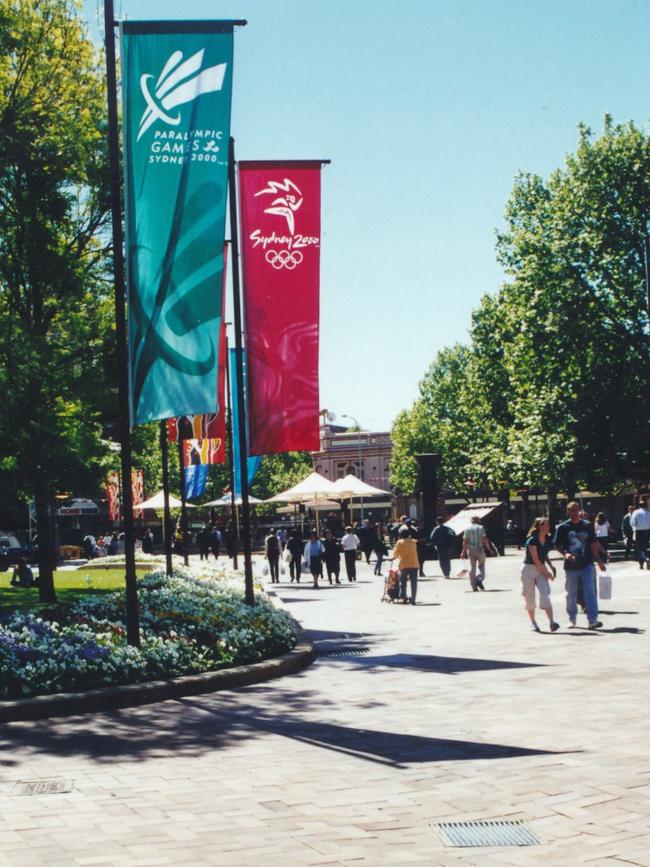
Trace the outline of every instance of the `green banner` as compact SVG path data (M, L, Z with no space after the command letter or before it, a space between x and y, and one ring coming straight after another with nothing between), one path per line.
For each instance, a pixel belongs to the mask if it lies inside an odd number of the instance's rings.
M125 169L126 227L131 418L136 425L157 419L217 411L217 373L220 326L232 83L233 27L231 22L165 22L125 22L121 24Z

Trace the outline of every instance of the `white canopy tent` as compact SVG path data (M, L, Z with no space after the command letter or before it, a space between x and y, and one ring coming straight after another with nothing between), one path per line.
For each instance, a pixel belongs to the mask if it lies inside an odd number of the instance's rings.
M230 494L224 494L223 496L215 500L204 503L200 505L201 508L206 507L228 507L232 505L232 499ZM263 501L253 496L249 495L248 499L250 504L255 505L263 502ZM242 506L242 499L239 495L235 497L235 506Z
M147 500L134 504L134 511L145 509L158 510L164 510L164 492L161 490ZM182 505L181 500L169 493L169 508L181 508ZM197 506L190 503L186 503L186 508L197 508Z
M390 497L394 496L391 492L377 488L363 481L353 474L349 474L333 483L342 499L365 497L386 496Z
M495 509L503 505L501 502L490 502L488 503L477 503L469 505L445 522L446 526L453 530L457 535L461 535L472 523L472 518L476 516L482 519Z
M277 494L265 501L266 503L278 502L301 503L306 504L313 502L315 507L317 531L319 531L319 515L318 508L321 504L325 504L329 501L338 501L342 499L333 482L316 472L312 472L309 476L290 488Z

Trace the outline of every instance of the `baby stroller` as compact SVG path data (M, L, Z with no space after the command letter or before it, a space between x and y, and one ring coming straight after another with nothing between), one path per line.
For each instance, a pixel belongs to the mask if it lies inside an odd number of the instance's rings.
M392 568L390 568L384 582L384 586L383 595L381 601L384 602L394 602L399 598L400 590L399 570Z

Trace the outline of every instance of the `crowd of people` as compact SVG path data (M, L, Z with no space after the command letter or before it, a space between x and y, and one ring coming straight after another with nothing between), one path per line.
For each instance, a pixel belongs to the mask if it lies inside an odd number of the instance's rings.
M339 539L329 527L322 537L314 530L305 544L297 528L285 539L273 528L265 540L265 553L272 582L279 584L283 561L289 566L290 582L300 583L301 577L309 575L316 590L326 574L329 584L341 584L341 554L348 583L356 582L356 563L363 557L369 565L374 554L374 574L381 576L384 562L390 555L390 571L383 598L416 605L418 577L423 575L422 534L413 520L403 515L398 522L384 527L382 523L373 524L369 519L347 526ZM566 606L570 629L576 627L579 610L585 613L588 629L599 629L596 567L605 572L612 529L605 513L599 512L594 519L574 501L567 504L567 517L553 529L548 516L536 517L524 538L524 555L520 573L522 597L531 626L536 633L541 631L536 616L536 608L545 613L551 633L561 628L554 617L550 589L558 570L550 556L554 550L564 562ZM460 558L464 566L458 573L459 577L467 575L472 592L485 591L487 557L498 554L479 517L475 515L459 538L440 515L428 540L435 552L444 578L451 578L451 563L454 546L460 545ZM621 526L626 545L626 557L634 550L641 568L650 569L650 512L644 499L629 508Z

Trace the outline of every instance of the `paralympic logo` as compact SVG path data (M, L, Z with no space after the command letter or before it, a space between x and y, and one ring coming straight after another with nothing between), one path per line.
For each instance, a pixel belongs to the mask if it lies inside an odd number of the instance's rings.
M146 105L139 124L137 142L157 119L171 126L179 126L181 119L180 111L171 115L171 111L181 105L191 102L203 94L221 91L228 63L223 63L201 70L205 49L201 49L185 61L181 51L176 51L171 54L156 82L154 92L151 92L150 83L154 76L147 73L140 75L140 85Z
M283 269L292 270L302 263L303 259L303 254L299 251L280 250L280 251L270 250L265 253L265 259L274 269L279 270Z
M255 197L266 194L277 195L278 192L284 192L285 196L279 196L272 201L270 206L264 210L264 213L279 215L285 218L291 235L295 234L295 220L294 216L295 212L299 210L303 202L303 196L298 186L286 177L282 182L273 181L269 181L267 187L255 193Z

